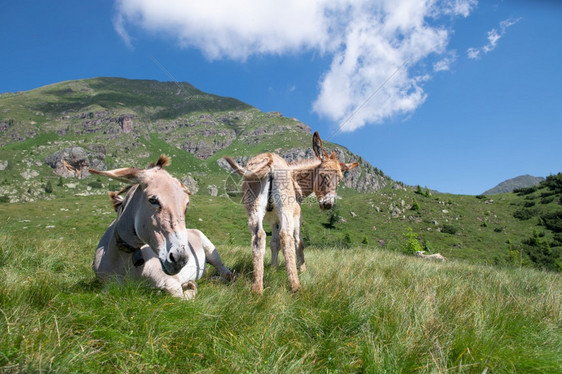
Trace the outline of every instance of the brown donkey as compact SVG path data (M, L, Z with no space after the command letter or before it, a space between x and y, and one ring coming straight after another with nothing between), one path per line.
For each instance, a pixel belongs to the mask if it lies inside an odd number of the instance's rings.
M357 163L348 164L339 162L335 153L328 155L317 132L313 136L313 148L316 158L298 161L290 164L274 153L263 153L251 159L246 166L242 167L229 157L223 157L237 173L244 177L242 188L242 201L248 213L248 226L252 236L251 242L253 255L254 278L252 288L253 292L259 294L263 293L263 278L266 235L262 225L264 219L270 223L272 228L271 248L272 252L272 265L277 266L277 254L280 246L284 256L291 290L295 293L300 287L297 271L297 259L302 272L305 268L303 245L300 233L301 219L301 209L300 205L305 198L314 192L322 210L333 208L336 197L336 188L343 176L342 172L357 167Z

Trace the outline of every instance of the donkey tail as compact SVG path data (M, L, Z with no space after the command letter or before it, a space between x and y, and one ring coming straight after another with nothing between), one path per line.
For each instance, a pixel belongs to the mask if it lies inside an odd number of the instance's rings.
M227 156L222 157L224 158L235 172L242 176L246 176L245 175L250 173L250 172L241 166L235 161L231 158Z
M247 180L258 180L263 178L271 171L270 167L273 161L271 154L267 153L261 156L257 156L249 161L246 167L242 167L231 158L227 156L223 157L229 164L232 167L234 171L243 177Z

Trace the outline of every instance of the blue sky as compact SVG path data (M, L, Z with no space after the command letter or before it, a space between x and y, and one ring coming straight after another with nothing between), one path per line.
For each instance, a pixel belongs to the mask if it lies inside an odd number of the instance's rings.
M131 0L86 2L70 1L30 1L4 2L0 16L0 93L27 90L59 81L104 76L189 82L203 91L237 98L264 111L277 111L305 122L325 139L346 146L396 180L452 193L478 194L504 180L523 174L545 176L562 170L562 1L491 0L487 1L465 0L340 0L336 1L210 0L203 2L171 0Z

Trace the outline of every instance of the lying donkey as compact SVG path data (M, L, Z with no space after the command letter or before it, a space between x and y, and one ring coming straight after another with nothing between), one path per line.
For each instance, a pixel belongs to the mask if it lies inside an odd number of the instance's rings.
M265 252L266 236L262 223L264 219L272 225L272 265L277 266L277 253L280 245L284 256L291 290L295 293L300 287L297 271L297 260L295 256L295 248L301 270L305 269L303 245L300 235L301 217L300 203L314 191L322 210L331 209L335 203L336 195L336 188L343 176L342 171L354 169L358 163L347 164L338 161L335 153L328 155L317 132L313 136L313 148L316 158L311 160L302 160L289 164L278 155L271 153L260 154L249 161L245 168L239 165L229 157L223 157L237 173L244 177L242 188L242 199L248 215L248 226L252 235L251 243L253 254L254 276L252 291L259 294L263 293L263 260Z
M212 264L223 278L231 279L232 274L223 264L214 246L204 234L197 230L187 230L185 224L185 213L189 200L186 187L163 169L171 162L167 156L160 156L157 162L146 169L124 168L107 171L90 170L90 172L133 184L116 193L110 193L110 197L118 215L117 219L111 224L98 244L93 263L93 269L97 277L103 282L113 279L122 280L127 277L134 279L148 280L152 286L168 291L173 296L191 300L197 294L196 280L202 277L205 269L205 262Z

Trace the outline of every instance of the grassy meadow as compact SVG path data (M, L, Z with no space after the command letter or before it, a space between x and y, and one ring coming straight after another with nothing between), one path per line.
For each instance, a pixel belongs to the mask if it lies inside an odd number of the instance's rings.
M201 228L214 241L226 265L240 275L234 283L226 283L213 277L212 267L199 283L199 294L193 302L180 301L136 282L103 290L95 281L91 266L95 245L114 216L106 196L64 198L25 204L0 204L0 372L14 373L25 372L258 372L262 373L335 372L520 372L555 373L562 367L562 282L560 274L513 266L500 267L472 262L447 251L452 260L444 263L427 262L397 251L404 227L417 224L415 218L386 222L386 216L368 215L347 198L357 215L376 222L378 235L396 238L387 245L362 244L355 236L350 244L335 240L344 234L351 219L330 231L321 223L328 219L312 205L304 210L310 244L306 249L307 271L300 276L303 288L296 294L290 293L283 265L279 270L266 266L264 295L251 295L252 262L243 208L221 198L194 195L187 226ZM468 247L470 230L451 237ZM456 248L432 238L442 249ZM423 209L433 209L428 201L419 200ZM374 243L376 235L365 241ZM360 229L368 223L356 224Z

